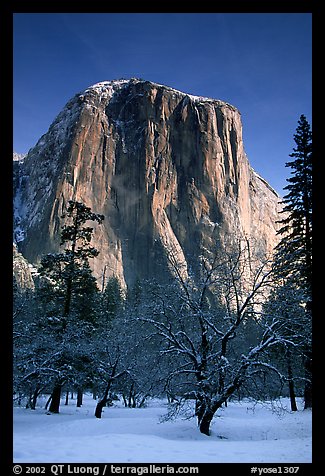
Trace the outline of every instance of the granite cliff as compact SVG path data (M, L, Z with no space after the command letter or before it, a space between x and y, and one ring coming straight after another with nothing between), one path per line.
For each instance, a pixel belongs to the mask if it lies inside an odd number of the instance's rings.
M169 272L167 256L172 253L183 266L184 271L197 261L203 249L210 249L216 244L222 244L224 237L241 233L258 240L261 251L271 251L276 242L276 220L278 220L279 198L273 189L250 166L243 147L241 116L235 107L219 100L189 95L171 88L144 80L133 79L99 82L73 97L54 121L47 132L29 152L19 170L19 177L15 179L15 237L20 250L29 262L36 263L42 255L59 249L62 214L68 201L72 199L82 201L94 211L105 216L103 225L95 227L93 245L101 252L93 264L95 274L100 280L105 268L107 277L114 274L125 284L132 284L137 277L146 278L154 275L167 279Z
M13 274L14 280L16 284L20 290L34 289L34 282L31 267L27 261L17 249L17 246L14 242L13 247Z

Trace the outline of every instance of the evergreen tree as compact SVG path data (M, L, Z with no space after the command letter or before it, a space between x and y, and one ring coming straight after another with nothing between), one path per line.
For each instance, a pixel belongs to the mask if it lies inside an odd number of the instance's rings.
M289 157L295 159L285 164L292 169L291 177L287 179L288 184L284 189L288 191L283 200L284 207L282 212L285 217L278 223L282 225L278 232L282 237L276 249L274 269L275 276L285 287L289 285L304 293L304 302L301 303L305 311L306 317L309 322L308 329L311 333L312 305L312 133L308 122L305 116L301 114L294 138L296 145ZM305 388L304 392L305 408L310 408L312 404L312 388L311 384L312 370L312 360L311 337L309 332L302 346L302 350L304 357L305 379Z
M271 362L285 376L283 382L286 384L289 394L292 411L297 411L296 395L300 395L303 390L303 384L305 376L304 369L304 350L310 338L311 332L311 323L308 314L305 310L304 302L306 297L304 292L298 288L294 283L289 280L282 280L276 283L267 301L263 306L263 310L264 318L270 322L276 318L284 340L277 346L273 348L269 354Z
M78 303L82 297L87 294L87 299L89 303L91 293L98 290L95 279L92 275L89 265L89 259L96 257L99 253L90 243L93 231L93 228L84 226L87 221L97 221L100 225L104 218L103 216L92 212L90 208L79 202L70 200L67 212L61 217L70 219L71 223L63 226L61 234L61 246L65 247L64 252L46 255L41 261L40 274L47 279L43 283L43 287L50 286L55 293L57 298L61 298L62 306L62 315L66 324L66 317L70 315L72 298L76 297L75 302Z
M57 320L54 315L52 303L49 304L50 309L49 313L44 312L44 304L39 295L37 286L33 291L17 291L15 286L14 290L13 355L13 365L14 391L20 402L24 396L27 398L27 407L31 409L35 409L38 396L45 388L53 385L57 375L57 357L61 352L61 343L62 339L57 331Z
M120 282L116 276L111 276L108 280L105 288L102 294L102 314L104 319L110 321L116 316L118 311L121 307L123 302L123 291Z
M282 277L289 277L297 281L300 287L303 287L310 295L312 280L312 135L309 124L304 115L301 115L298 124L294 138L296 146L290 155L294 160L286 163L286 167L292 168L291 177L287 179L288 185L283 189L288 191L283 200L284 207L282 212L285 216L280 222L282 226L278 232L283 237L276 249L277 253L277 265Z
M61 335L62 343L62 351L56 363L60 372L53 389L50 412L59 412L60 396L63 382L67 380L75 380L73 365L80 370L80 363L84 356L83 352L74 352L72 345L78 341L76 347L80 348L80 339L85 338L91 329L90 325L96 321L96 310L98 302L98 290L95 278L92 275L89 264L89 259L96 257L99 253L90 243L92 236L93 228L85 225L86 221L97 221L100 225L105 217L92 212L90 208L79 202L70 200L66 214L62 217L69 219L68 223L63 226L61 236L61 246L65 246L63 252L46 255L41 261L40 273L43 278L42 283L43 298L47 303L47 308L55 317L57 332Z
M66 292L64 306L64 315L69 315L72 294L74 284L80 280L80 273L84 278L86 275L89 284L89 259L98 256L99 252L94 247L90 246L91 236L92 238L93 228L82 226L88 221L97 221L100 225L105 217L92 212L90 208L79 202L70 200L66 216L71 219L72 223L63 227L61 235L61 245L65 245L65 272L64 277L66 284Z

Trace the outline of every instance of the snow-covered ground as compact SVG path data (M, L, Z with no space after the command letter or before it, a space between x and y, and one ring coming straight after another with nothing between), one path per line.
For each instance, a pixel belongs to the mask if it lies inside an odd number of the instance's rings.
M299 412L291 412L278 406L262 404L255 405L248 401L228 403L228 407L219 411L212 424L210 437L201 434L197 428L195 419L179 419L161 423L161 417L167 411L165 402L157 400L150 401L147 407L142 409L128 409L119 404L109 408L104 408L103 419L95 419L94 412L96 403L91 396L85 396L82 408L76 408L74 399L70 401L68 406L61 405L60 414L47 415L44 408L38 408L34 411L23 408L14 408L14 462L55 463L224 463L307 463L311 462L311 411L302 411L301 403ZM280 404L288 409L288 402L285 398Z

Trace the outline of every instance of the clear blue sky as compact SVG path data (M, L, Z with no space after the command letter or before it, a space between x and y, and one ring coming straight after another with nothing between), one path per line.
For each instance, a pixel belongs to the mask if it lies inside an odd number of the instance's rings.
M14 151L21 153L27 152L48 129L51 123L69 99L78 92L97 82L120 78L138 77L170 86L190 94L212 97L231 103L239 109L242 115L244 146L251 164L281 195L291 170L284 167L295 144L293 138L300 115L304 113L311 124L312 13L306 13L60 13L15 13L14 21Z

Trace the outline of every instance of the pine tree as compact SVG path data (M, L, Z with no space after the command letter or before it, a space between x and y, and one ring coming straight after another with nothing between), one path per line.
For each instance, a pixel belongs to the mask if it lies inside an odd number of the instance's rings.
M76 334L83 338L85 332L82 323L86 321L90 323L94 322L96 295L98 291L96 281L91 272L88 260L95 257L100 253L90 243L93 231L92 227L84 226L87 221L95 221L101 224L105 216L91 212L90 208L79 202L70 200L66 212L61 218L68 218L68 223L63 226L61 236L61 246L65 246L63 252L46 255L41 261L40 273L45 279L42 284L44 297L52 307L52 312L56 313L56 321L61 323L58 330L62 336L62 341L71 342L76 338ZM57 364L60 369L61 376L57 380L53 388L50 412L58 413L59 409L61 389L65 375L71 376L71 364L75 356L78 367L80 363L77 355L68 357L63 350L60 360Z
M271 322L276 318L283 337L283 341L278 346L271 349L270 355L270 359L274 366L285 375L284 381L287 383L292 411L297 411L296 396L303 390L304 372L304 349L310 337L311 331L310 319L305 310L304 302L306 297L304 292L297 287L294 282L287 280L281 280L274 283L274 287L263 307L264 318Z
M117 277L112 275L108 280L105 288L102 294L102 313L104 318L109 321L112 321L116 315L119 309L122 305L123 299L123 293L121 285Z
M286 167L292 168L291 177L287 179L288 185L283 189L288 191L283 200L284 207L282 213L286 215L280 222L282 226L277 234L282 235L282 239L276 249L278 256L277 262L280 267L281 275L295 280L305 289L307 293L311 294L312 274L312 135L309 124L304 115L301 115L298 124L294 138L296 146L290 155L294 160L286 163Z
M276 278L282 281L284 287L289 283L305 294L303 306L309 322L308 330L311 330L312 306L312 133L308 122L305 116L301 114L294 138L296 145L289 157L295 159L285 164L292 169L291 177L287 179L288 184L285 188L288 192L283 199L284 206L283 210L284 218L278 223L282 225L278 233L283 236L276 249L274 270ZM305 377L306 381L304 393L305 408L310 408L312 404L312 388L311 384L312 370L312 353L310 336L306 336L302 351L304 358Z
M88 221L97 221L100 225L105 217L92 212L90 208L79 202L70 200L67 210L67 217L71 219L72 223L63 227L61 235L61 245L66 245L65 254L66 264L65 269L66 293L64 305L64 316L69 314L74 282L80 275L80 269L83 273L88 275L89 282L89 272L85 273L89 268L89 259L98 256L99 252L89 244L92 236L93 228L82 226Z

